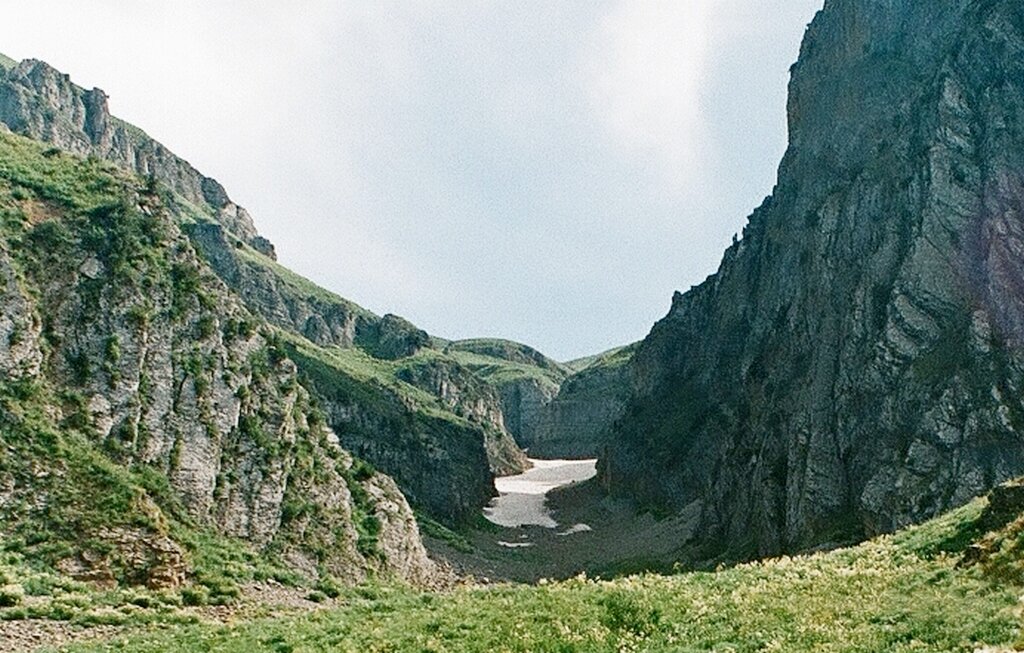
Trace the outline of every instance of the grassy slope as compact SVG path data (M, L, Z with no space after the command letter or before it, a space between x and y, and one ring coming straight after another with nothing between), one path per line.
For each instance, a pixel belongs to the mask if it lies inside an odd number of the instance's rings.
M322 384L343 386L344 394L358 397L367 406L373 406L380 387L386 388L403 399L418 412L466 428L474 428L470 422L448 410L438 397L397 378L397 371L412 360L437 355L434 351L420 352L413 357L396 361L378 359L357 348L322 347L287 331L279 330L281 337L288 343L290 352L302 371L309 375L315 375ZM321 391L326 392L326 388L320 385ZM328 395L337 394L328 391Z
M574 373L578 373L589 368L600 365L609 367L622 365L629 361L638 347L640 343L636 342L631 344L615 348L598 354L577 359L563 363L563 365Z
M357 315L372 319L380 319L375 314L348 300L322 287L247 246L243 245L238 251L245 260L270 271L299 296L321 301L327 304L336 304L341 305Z
M17 62L11 58L1 53L0 54L0 68L7 70L12 68L16 66Z
M982 499L924 525L845 550L748 564L712 573L688 573L675 576L644 575L603 582L582 578L537 586L503 586L461 589L447 594L419 594L388 588L365 589L344 595L331 607L321 611L219 626L193 625L174 630L151 630L133 638L108 643L74 646L71 651L209 651L246 653L250 651L520 651L524 652L683 651L971 651L984 646L1008 646L1019 642L1019 583L982 566L963 568L957 564L963 549L978 536L977 521L986 500Z
M559 385L564 379L566 375L560 370L548 369L530 363L513 361L488 355L454 349L449 347L444 353L477 374L481 378L495 385L523 379L536 379L545 383Z

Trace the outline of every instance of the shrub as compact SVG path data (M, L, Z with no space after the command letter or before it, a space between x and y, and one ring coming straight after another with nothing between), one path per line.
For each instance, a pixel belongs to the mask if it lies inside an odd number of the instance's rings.
M187 606L201 606L206 605L209 601L210 593L208 589L201 585L188 586L181 590L181 599L183 604Z
M341 586L330 576L321 576L314 589L330 598L337 598L342 592Z
M328 598L324 593L317 590L315 590L306 595L306 600L317 603L321 603L327 600Z
M19 605L25 596L25 592L22 586L18 584L8 584L0 587L0 607L11 607Z
M648 602L644 596L622 591L612 591L599 602L605 610L601 620L602 624L613 631L628 632L638 636L647 636L656 630L660 621L660 611Z

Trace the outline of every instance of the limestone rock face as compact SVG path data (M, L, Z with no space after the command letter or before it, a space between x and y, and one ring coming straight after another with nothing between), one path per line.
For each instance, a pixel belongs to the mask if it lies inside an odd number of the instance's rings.
M529 463L505 429L500 405L493 389L464 368L431 349L430 336L407 321L395 315L378 316L295 275L241 243L221 224L191 224L187 232L204 259L250 310L279 327L324 348L358 349L365 364L395 375L396 379L439 398L441 408L469 422L462 424L422 415L394 390L355 379L343 368L328 369L310 357L297 355L301 373L311 375L313 388L326 407L331 423L346 446L395 477L404 491L431 508L436 515L468 520L493 494L492 474L509 474L524 471ZM479 453L485 453L489 464L479 465ZM455 433L444 432L449 424Z
M472 339L452 342L445 344L445 352L468 368L497 391L505 427L521 448L528 448L532 443L534 434L542 410L558 393L559 385L569 372L563 366L530 347L516 342L497 339Z
M630 396L629 361L635 348L631 346L600 356L592 363L568 377L560 386L557 396L543 407L534 429L530 451L531 455L541 458L559 458L578 459L599 457L603 452L613 424L622 416Z
M207 207L219 223L257 250L273 257L274 251L271 243L258 234L249 214L231 201L224 189L216 180L206 177L140 130L111 116L106 95L101 89L85 90L72 83L69 77L41 61L28 59L8 71L0 69L0 121L16 133L51 144L63 150L83 156L97 156L144 177L151 176L194 204Z
M0 245L0 376L10 379L17 379L38 374L43 358L39 345L41 322L21 287L6 248Z
M367 345L367 349L376 357L387 360L393 360L411 356L429 345L430 341L428 334L403 318L392 314L386 314L376 325L376 333L372 343Z
M84 542L105 541L110 551L84 549L59 563L69 573L100 582L113 582L115 569L126 581L173 588L188 574L183 547L170 538L165 511L183 511L189 523L284 555L302 572L357 579L377 570L420 584L442 573L424 556L412 512L388 478L376 473L371 483L354 475L352 459L328 427L274 328L249 311L204 261L180 227L184 219L143 181L8 134L0 137L0 149L32 174L0 178L0 200L6 221L0 239L0 421L7 445L49 447L49 453L26 462L5 446L0 463L0 532L68 495L61 478L84 473L66 460L76 450L75 465L91 464L107 473L120 493L131 480L125 470L143 470L168 488L160 505L141 488L133 488L127 524L103 522L116 514L73 526ZM48 185L55 170L106 193L102 202L61 195L63 186ZM379 515L380 538L358 531L354 521L360 515ZM46 430L71 432L69 444L58 446ZM60 505L73 517L77 507ZM47 201L33 197L38 187Z
M349 302L307 282L300 285L300 278L277 265L271 259L261 259L258 252L246 251L245 245L222 224L196 224L189 227L189 233L199 251L218 275L242 300L249 309L263 317L276 326L300 334L316 344L326 346L353 347L356 343L370 340L375 336L380 318Z
M325 411L327 420L343 446L400 482L403 494L412 502L436 517L451 522L468 522L479 515L481 508L496 493L485 444L479 429L418 411L401 395L385 387L359 389L357 394L332 386L330 378L312 378L312 387Z
M599 474L609 489L698 514L696 536L686 546L694 559L772 554L884 532L929 517L1024 472L1024 340L1024 11L1018 2L829 0L808 29L789 89L790 143L773 193L751 217L741 239L726 252L719 271L702 284L674 297L671 309L639 347L630 369L635 397L615 431Z
M405 579L419 587L442 587L451 583L455 576L429 558L420 538L416 520L405 498L392 478L382 474L375 474L365 482L365 487L374 507L374 513L380 524L378 543L381 554L379 571L391 576Z
M541 377L524 377L497 384L505 422L510 433L514 435L517 443L527 450L533 446L536 433L546 406L552 402L558 394L560 386L548 379Z
M456 362L439 355L429 355L420 357L407 358L398 369L397 378L437 396L454 414L480 426L484 432L484 444L491 472L497 476L513 475L523 472L530 467L525 454L505 427L502 407L497 391L490 385Z

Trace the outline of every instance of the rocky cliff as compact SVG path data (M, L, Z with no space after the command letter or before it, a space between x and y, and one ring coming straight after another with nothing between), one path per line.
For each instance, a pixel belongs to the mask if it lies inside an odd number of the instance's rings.
M589 358L576 365L568 364L577 370L561 383L557 395L542 407L532 434L530 452L534 457L574 459L595 458L602 454L614 423L622 416L630 396L629 362L636 347L632 345Z
M495 388L499 397L505 426L521 448L530 448L544 408L557 396L561 382L566 378L569 370L530 347L511 341L496 339L473 339L448 343L445 347L445 352Z
M392 360L406 357L432 345L428 334L401 317L390 314L380 317L350 301L320 287L280 265L272 257L242 242L223 224L212 222L197 222L186 229L199 250L222 280L241 297L246 306L276 326L301 336L318 345L347 348L358 347L378 358Z
M316 346L304 348L306 355L297 357L302 373L314 380L320 399L336 409L327 411L344 443L364 456L394 476L410 496L420 497L436 516L465 521L492 496L492 474L515 474L527 468L526 458L505 429L500 406L492 390L469 370L435 350L430 336L403 318L391 314L380 317L308 281L236 239L220 224L201 222L186 227L194 243L221 279L238 295L246 306L275 325ZM414 400L404 399L416 388L434 396L437 401L420 401L445 414L436 423L440 428L426 428L433 418L392 420L393 411L415 414ZM432 452L450 452L443 467L422 465L422 460L438 460ZM458 436L450 439L443 430L454 423ZM338 388L346 388L341 403L345 409L338 409ZM478 454L484 453L490 463L479 465ZM361 429L353 429L352 422L357 414ZM450 447L473 451L449 451Z
M612 425L622 414L631 392L627 365L636 347L631 345L566 363L558 363L530 347L516 342L496 339L474 339L444 343L445 355L454 359L494 389L500 401L500 412L506 427L519 446L527 449L532 457L544 459L579 459L595 457L601 452Z
M600 472L606 486L690 516L696 527L685 553L692 558L755 556L809 547L894 529L957 505L1024 471L1024 349L1024 7L1011 0L829 0L809 27L790 84L789 115L790 142L773 193L751 217L741 239L728 250L717 273L685 294L676 294L671 309L640 346L630 366L636 399L621 419Z
M391 480L365 467L340 447L272 327L248 310L201 259L180 227L190 220L169 192L96 159L85 159L3 132L0 136L0 346L0 429L5 447L0 466L0 533L68 572L89 579L176 585L188 579L195 532L240 540L297 571L354 580L379 572L426 584L442 575L425 555L410 508Z
M106 94L100 89L85 90L72 83L69 77L43 62L29 59L16 65L0 66L0 121L16 133L51 144L71 153L108 160L143 177L152 177L189 202L213 213L220 224L257 250L273 257L274 251L270 242L258 234L248 213L230 199L225 190L217 181L204 175L139 129L112 116L109 111Z

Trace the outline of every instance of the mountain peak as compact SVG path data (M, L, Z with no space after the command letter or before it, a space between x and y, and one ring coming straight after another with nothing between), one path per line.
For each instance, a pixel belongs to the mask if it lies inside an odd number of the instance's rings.
M233 202L219 182L202 174L186 161L136 127L110 115L106 93L98 88L86 90L73 83L69 76L40 60L28 59L16 64L5 57L0 63L0 121L15 133L54 145L74 154L100 157L141 176L154 178L197 207L207 218L223 224L231 233L265 255L276 258L273 245L258 233L248 212Z

